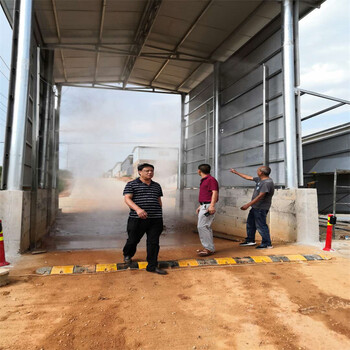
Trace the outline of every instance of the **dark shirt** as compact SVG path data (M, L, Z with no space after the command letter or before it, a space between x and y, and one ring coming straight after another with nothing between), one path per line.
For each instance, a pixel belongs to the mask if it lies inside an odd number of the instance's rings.
M124 190L123 195L132 194L132 201L142 209L147 212L147 218L162 218L162 208L159 202L159 197L163 197L162 188L157 182L151 181L150 186L144 183L138 178L134 180L127 183ZM133 218L139 218L135 210L130 208L130 212L129 216Z
M252 208L259 209L269 210L271 206L272 197L274 194L274 183L272 179L271 178L265 179L267 180L262 180L258 177L254 177L252 180L256 182L256 186L253 193L252 200L256 198L260 193L265 193L265 195L261 200L256 203L252 205Z
M217 180L212 176L209 173L207 176L201 179L200 183L199 198L199 202L211 202L212 196L212 191L219 191L219 188Z

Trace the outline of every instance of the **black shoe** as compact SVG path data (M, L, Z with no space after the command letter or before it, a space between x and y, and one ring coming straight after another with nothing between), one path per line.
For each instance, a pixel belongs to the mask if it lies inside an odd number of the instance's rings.
M132 262L132 258L129 256L124 256L124 262L127 264L131 264Z
M246 240L246 241L243 242L238 245L240 246L252 246L256 245L256 242L250 242Z
M150 270L146 269L146 271L153 273L156 273L162 275L166 275L168 274L167 271L164 270L157 267L158 268L153 269L155 270Z
M256 249L271 249L274 247L271 245L264 245L262 244L258 246L257 245Z

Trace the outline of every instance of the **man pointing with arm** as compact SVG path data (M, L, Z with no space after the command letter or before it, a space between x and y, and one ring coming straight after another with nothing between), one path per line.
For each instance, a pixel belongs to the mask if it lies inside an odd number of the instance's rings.
M266 218L271 205L272 196L274 195L274 185L273 181L269 176L271 172L270 168L266 166L262 166L258 168L257 173L258 177L253 177L239 172L234 169L229 170L233 173L247 180L254 181L256 184L251 201L240 208L242 210L246 210L251 207L247 220L247 237L245 241L239 245L242 246L252 246L256 245L255 238L255 234L257 229L262 238L262 241L260 245L256 247L258 249L273 248L271 242L269 228L266 222Z

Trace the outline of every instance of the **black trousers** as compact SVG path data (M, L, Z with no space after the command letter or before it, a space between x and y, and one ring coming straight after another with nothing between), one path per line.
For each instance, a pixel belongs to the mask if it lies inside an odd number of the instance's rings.
M137 245L140 241L146 232L147 238L147 261L148 263L147 270L154 270L158 265L159 242L159 238L163 230L163 218L155 218L143 219L133 218L129 217L127 226L128 238L123 250L124 257L125 256L133 257L136 253Z

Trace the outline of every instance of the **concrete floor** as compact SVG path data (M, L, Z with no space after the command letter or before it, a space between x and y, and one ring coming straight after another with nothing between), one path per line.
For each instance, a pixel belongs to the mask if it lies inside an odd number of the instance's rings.
M49 236L44 239L44 247L49 250L113 249L122 249L127 237L126 228L129 210L126 205L122 193L126 183L112 179L104 179L77 179L74 184L70 196L60 198L60 213L57 218L56 223ZM175 211L175 191L169 191L165 190L163 200L165 230L163 232L161 238L161 247L199 246L198 235L194 233L195 227L188 227L178 220ZM139 243L139 248L145 248L146 237Z

